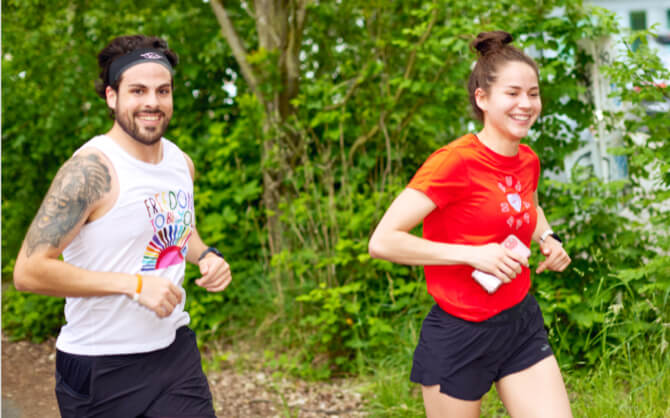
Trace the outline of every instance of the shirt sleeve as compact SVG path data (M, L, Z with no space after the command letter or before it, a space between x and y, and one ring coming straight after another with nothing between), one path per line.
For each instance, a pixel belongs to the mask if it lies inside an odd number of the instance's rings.
M469 179L465 162L457 150L452 149L445 147L432 154L420 168L409 183L407 187L423 192L441 209L449 204L462 198L468 189L469 183Z

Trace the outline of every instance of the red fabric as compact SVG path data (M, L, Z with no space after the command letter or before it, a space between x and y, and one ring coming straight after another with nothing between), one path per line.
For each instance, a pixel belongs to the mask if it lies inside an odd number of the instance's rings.
M539 157L527 146L521 143L517 156L509 157L498 154L486 147L472 134L468 134L441 148L431 155L414 176L408 186L426 194L438 207L423 220L423 237L431 241L455 244L480 245L502 241L510 234L514 234L529 247L536 224L537 216L533 195L538 183L540 168ZM428 291L442 309L453 315L469 321L483 321L521 301L530 289L530 271L526 267L511 283L501 285L494 294L488 294L471 276L473 268L467 265L424 266Z

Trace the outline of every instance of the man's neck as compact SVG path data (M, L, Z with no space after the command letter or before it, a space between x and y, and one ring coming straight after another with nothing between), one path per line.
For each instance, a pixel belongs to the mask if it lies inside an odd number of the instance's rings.
M158 141L155 143L150 145L144 144L131 137L119 124L115 122L111 130L106 135L111 138L129 154L139 160L151 164L158 164L163 159L163 152L162 141Z

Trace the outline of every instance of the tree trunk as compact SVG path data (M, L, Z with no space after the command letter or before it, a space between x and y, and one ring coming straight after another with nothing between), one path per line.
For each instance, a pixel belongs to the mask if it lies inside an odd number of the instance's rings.
M264 108L265 114L263 127L264 137L262 161L263 179L263 203L266 209L269 251L271 255L277 254L285 248L279 211L283 180L287 169L291 169L297 147L296 139L287 134L282 125L295 111L290 103L299 91L299 52L306 15L306 0L254 0L255 18L260 48L278 53L277 69L280 76L280 86L272 86L270 95L260 90L260 84L269 81L263 79L262 71L255 72L247 59L248 54L235 30L220 0L212 0L211 5L222 28L222 32L231 48L246 81Z

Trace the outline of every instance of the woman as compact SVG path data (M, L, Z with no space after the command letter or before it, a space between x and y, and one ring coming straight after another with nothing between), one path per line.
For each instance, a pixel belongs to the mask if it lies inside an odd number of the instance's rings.
M424 265L428 291L437 302L423 322L420 339L414 354L411 381L421 384L427 417L479 417L482 398L494 381L501 398L511 416L572 417L566 390L557 362L549 345L539 306L529 291L530 273L527 256L500 244L512 234L529 248L531 239L538 242L545 258L536 269L536 274L546 270L563 271L571 261L538 204L537 187L540 171L539 159L529 147L520 143L541 112L538 66L531 58L510 44L512 36L505 32L479 33L471 45L480 54L467 85L475 115L483 121L483 129L477 134L467 134L432 154L384 214L369 243L370 256L408 265ZM490 293L472 276L475 270L495 276L502 284ZM408 232L423 220L423 239Z

